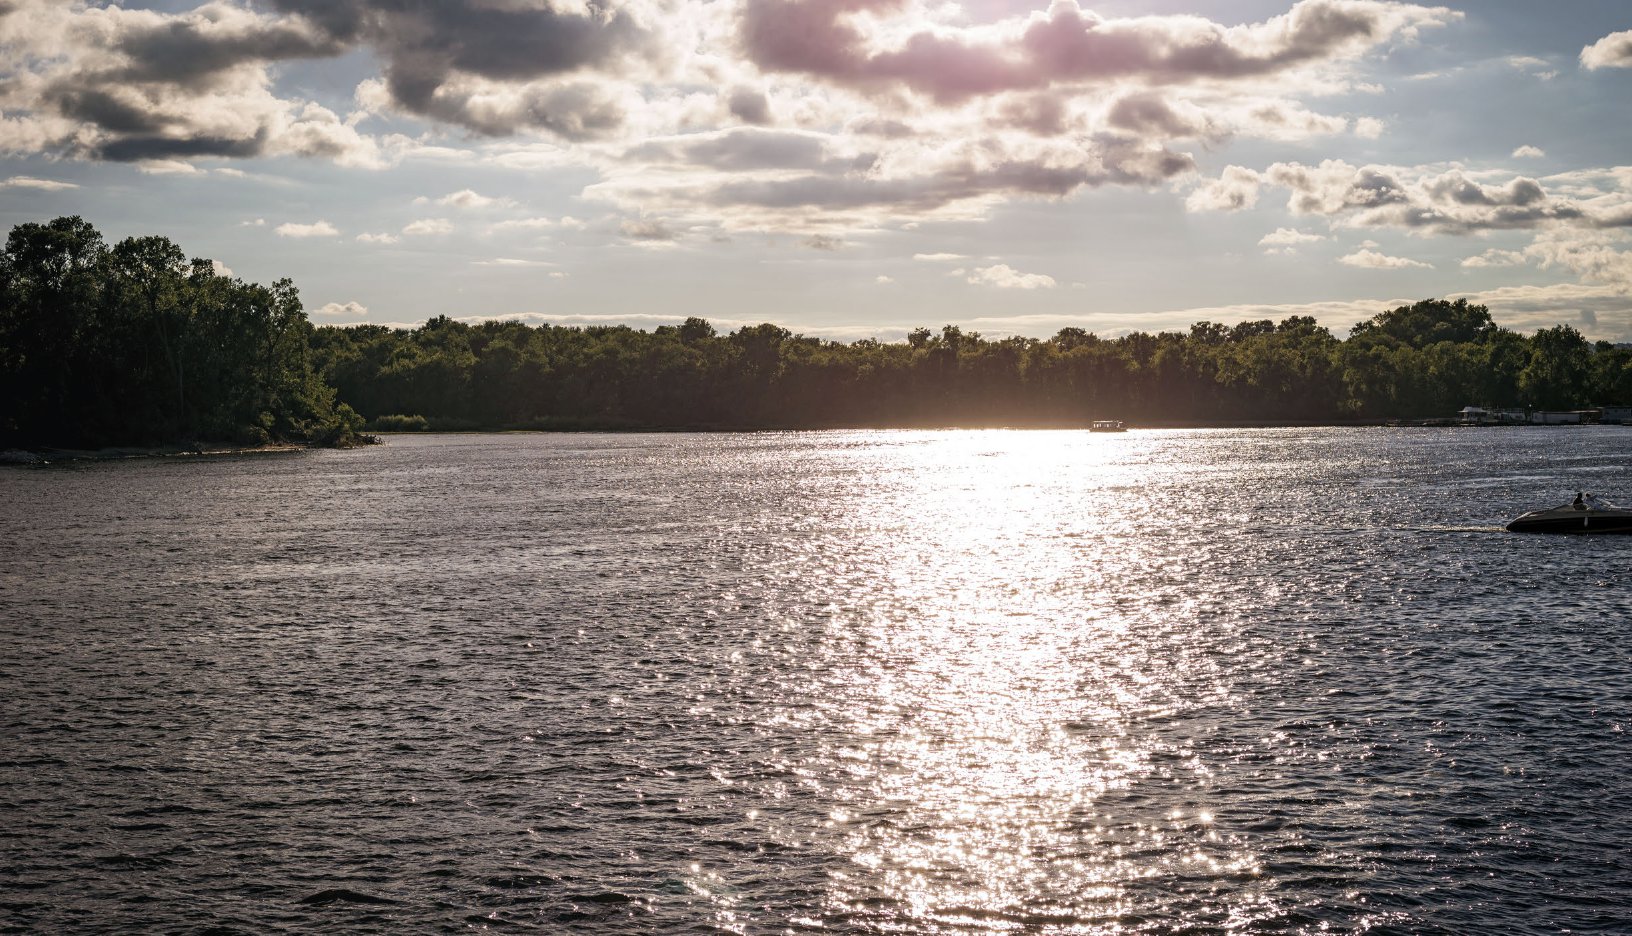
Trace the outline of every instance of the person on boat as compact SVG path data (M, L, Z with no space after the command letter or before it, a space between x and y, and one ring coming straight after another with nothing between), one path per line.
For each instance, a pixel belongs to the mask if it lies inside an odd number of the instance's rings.
M1580 510L1586 510L1587 506L1584 500L1584 496L1583 492L1578 492L1576 495L1572 504L1573 509Z

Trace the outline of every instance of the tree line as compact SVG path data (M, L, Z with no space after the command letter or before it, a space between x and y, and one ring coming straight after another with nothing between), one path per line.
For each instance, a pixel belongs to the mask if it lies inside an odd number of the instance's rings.
M1566 324L1525 336L1497 326L1483 305L1435 299L1393 309L1359 323L1343 341L1308 316L1225 325L1202 321L1185 332L1135 333L1109 339L1070 327L1045 340L1021 337L990 339L954 326L913 331L904 342L833 342L763 323L722 334L701 317L647 332L624 327L565 327L492 320L471 325L440 316L411 331L367 325L317 328L312 340L316 365L345 401L383 428L475 428L965 426L1077 426L1102 417L1163 424L1335 423L1450 416L1466 404L1565 410L1632 401L1632 350L1589 341Z
M221 273L209 259L188 259L179 247L162 236L131 237L111 246L82 218L70 217L13 227L0 256L0 444L87 447L205 441L244 444L289 441L334 445L356 441L364 420L336 397L312 365L312 330L294 286L287 279L262 287Z
M1572 409L1632 402L1632 349L1592 342L1565 324L1526 335L1498 327L1482 304L1432 299L1389 310L1355 325L1344 340L1306 316L1109 337L1067 327L1049 338L989 337L953 326L915 329L903 342L822 340L767 323L721 333L701 317L647 331L618 326L570 327L493 320L470 324L439 316L412 330L378 326L312 327L289 280L263 286L236 279L160 237L131 237L111 247L80 217L14 227L0 256L0 445L111 445L202 440L250 443L285 439L337 445L357 439L365 420L380 429L798 428L894 426L1080 426L1093 419L1115 418L1149 424L1317 424L1447 416L1469 403L1496 408Z

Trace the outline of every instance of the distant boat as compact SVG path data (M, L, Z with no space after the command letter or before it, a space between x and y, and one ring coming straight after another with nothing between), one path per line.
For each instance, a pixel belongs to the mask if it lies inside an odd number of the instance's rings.
M1571 503L1552 508L1527 512L1508 524L1505 529L1514 532L1547 533L1632 533L1632 510L1619 508L1591 494L1581 493Z
M1126 427L1122 421L1118 420L1097 420L1092 422L1090 429L1091 432L1122 432L1126 431Z

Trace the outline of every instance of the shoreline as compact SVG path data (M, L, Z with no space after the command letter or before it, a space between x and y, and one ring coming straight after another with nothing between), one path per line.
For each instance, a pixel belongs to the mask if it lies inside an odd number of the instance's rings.
M153 446L110 446L91 449L46 447L38 448L17 448L0 450L0 465L26 466L35 465L41 466L71 462L89 462L147 458L223 456L233 455L282 453L306 450L311 446L295 443L271 443L249 446L198 442L195 443Z
M374 441L339 448L365 447L385 442L384 437L430 435L562 434L739 434L796 432L895 431L1091 431L1084 425L1021 424L921 424L915 425L743 426L620 426L556 428L507 427L412 430L374 430L368 434ZM148 446L110 446L91 449L46 447L0 449L0 468L152 458L213 457L307 451L321 446L294 442L247 445L200 443ZM1163 422L1127 426L1128 431L1209 429L1218 430L1350 428L1407 429L1480 429L1571 428L1621 425L1614 423L1549 424L1469 424L1432 420L1303 423L1263 422L1205 423Z

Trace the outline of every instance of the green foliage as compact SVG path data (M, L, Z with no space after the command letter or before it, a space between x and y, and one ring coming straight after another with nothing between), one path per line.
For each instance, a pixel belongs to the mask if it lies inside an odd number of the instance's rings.
M1110 340L1070 327L1049 339L989 338L951 326L915 329L901 344L866 340L845 344L801 336L770 323L721 334L699 317L647 333L622 327L570 328L491 321L472 325L437 317L420 329L392 331L374 326L317 329L312 345L322 373L364 414L422 413L431 428L548 428L912 426L917 425L1077 425L1097 417L1194 424L1297 423L1450 415L1465 405L1573 407L1632 400L1632 353L1607 347L1595 350L1551 331L1531 339L1496 327L1483 306L1429 299L1375 316L1342 342L1310 317L1192 326L1188 333L1134 333Z
M421 415L390 414L377 417L367 423L367 428L374 431L389 432L421 432L429 430L429 424L425 417Z
M198 440L250 443L281 440L343 445L352 441L362 422L348 407L334 407L334 392L311 367L308 346L311 330L293 285L285 280L266 287L218 275L208 260L188 260L179 247L163 237L132 237L108 248L94 228L80 218L60 218L47 224L22 224L12 230L0 260L0 441L10 444L95 446Z
M823 341L768 323L721 334L701 317L646 332L623 327L532 327L513 321L461 322L440 316L411 331L374 326L312 328L288 280L267 287L221 276L162 237L131 238L109 248L84 220L68 218L14 228L0 258L0 444L104 444L207 439L352 444L366 426L387 431L535 428L543 429L1001 425L1080 425L1094 417L1188 424L1297 423L1449 415L1464 405L1553 408L1632 403L1632 351L1589 342L1563 325L1528 338L1495 326L1485 306L1431 299L1377 314L1341 341L1310 317L1193 325L1187 332L1135 333L1109 339L1068 327L1046 340L986 337L951 326L915 329L900 343Z

